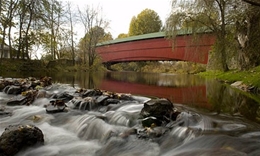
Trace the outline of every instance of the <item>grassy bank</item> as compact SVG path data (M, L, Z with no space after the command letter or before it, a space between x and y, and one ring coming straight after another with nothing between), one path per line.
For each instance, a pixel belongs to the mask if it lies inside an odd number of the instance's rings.
M13 59L6 59L2 58L0 62L0 72L15 72L34 71L32 72L41 71L46 71L45 63L39 60L31 60Z
M0 73L13 72L67 72L86 71L102 71L106 70L102 64L101 63L97 63L90 67L89 67L86 65L78 65L80 64L74 65L70 62L69 61L71 60L57 60L50 62L52 63L45 62L41 60L32 60L12 59L1 59L0 62Z
M198 75L208 78L217 79L217 80L225 82L230 84L237 81L241 81L245 84L249 86L254 86L258 88L260 88L260 66L256 67L246 71L232 70L227 72L213 71L208 71L199 73Z

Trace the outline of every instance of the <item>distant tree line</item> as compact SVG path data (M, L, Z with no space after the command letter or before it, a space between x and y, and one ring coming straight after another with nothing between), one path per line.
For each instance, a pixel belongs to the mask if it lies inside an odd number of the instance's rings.
M111 33L106 33L105 31L109 24L101 15L101 8L92 8L88 6L82 10L82 8L73 6L70 2L63 3L57 0L0 0L0 50L0 61L4 56L4 47L8 47L8 51L11 58L22 59L31 59L32 57L36 57L36 52L38 49L42 49L42 59L48 60L52 60L66 58L75 61L75 59L84 60L81 62L89 65L92 65L96 56L94 52L96 44L101 41L106 39L108 40L112 39ZM75 25L79 25L83 26L85 35L83 37L80 41L80 43L76 43Z

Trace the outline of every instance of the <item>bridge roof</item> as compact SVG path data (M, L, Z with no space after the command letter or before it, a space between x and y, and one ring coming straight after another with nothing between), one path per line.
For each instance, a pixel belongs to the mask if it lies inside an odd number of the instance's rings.
M162 38L166 36L166 33L164 32L156 32L154 33L144 34L142 35L132 36L125 38L121 38L113 40L111 40L103 42L97 44L97 46L101 46L106 45L115 44L125 42L129 42L138 40L142 40L156 38ZM177 33L178 36L183 35L188 35L192 34L192 30L190 29L186 30L180 29L182 30L178 30ZM207 31L203 29L204 30L199 30L202 32L207 33L211 31Z
M106 41L101 43L98 43L97 46L101 46L106 45L119 43L126 42L134 41L139 40L141 40L155 38L161 38L165 37L165 32L158 32L154 33L144 34L142 35L132 36L125 38L121 38L113 40Z

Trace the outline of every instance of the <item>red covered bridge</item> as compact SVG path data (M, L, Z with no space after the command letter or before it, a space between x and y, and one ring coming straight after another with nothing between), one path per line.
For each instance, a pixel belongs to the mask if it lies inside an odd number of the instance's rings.
M107 63L112 64L121 62L140 61L161 61L180 60L200 63L207 64L208 60L208 53L215 41L215 36L211 33L202 33L197 35L196 38L190 34L180 33L179 32L175 40L171 40L166 38L164 32L157 32L159 33L154 33L136 36L120 39L113 40L97 44L97 53L101 56L103 63Z

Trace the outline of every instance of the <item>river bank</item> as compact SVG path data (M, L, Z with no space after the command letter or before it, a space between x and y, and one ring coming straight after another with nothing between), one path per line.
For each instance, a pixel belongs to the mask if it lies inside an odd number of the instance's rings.
M91 67L89 67L86 65L77 64L73 65L72 60L62 59L46 62L42 60L32 60L12 59L8 59L2 58L0 61L0 72L2 73L15 72L43 72L41 73L50 72L68 72L87 71L91 70L95 71L99 71L102 70L102 71L106 70L104 66L103 68L103 65L99 63L96 64Z
M198 75L207 78L211 79L215 79L221 82L223 82L232 86L238 88L242 90L251 92L255 93L259 93L260 91L260 83L259 79L260 75L260 66L259 66L250 69L246 71L235 70L231 70L226 72L216 71L207 71L196 74Z

